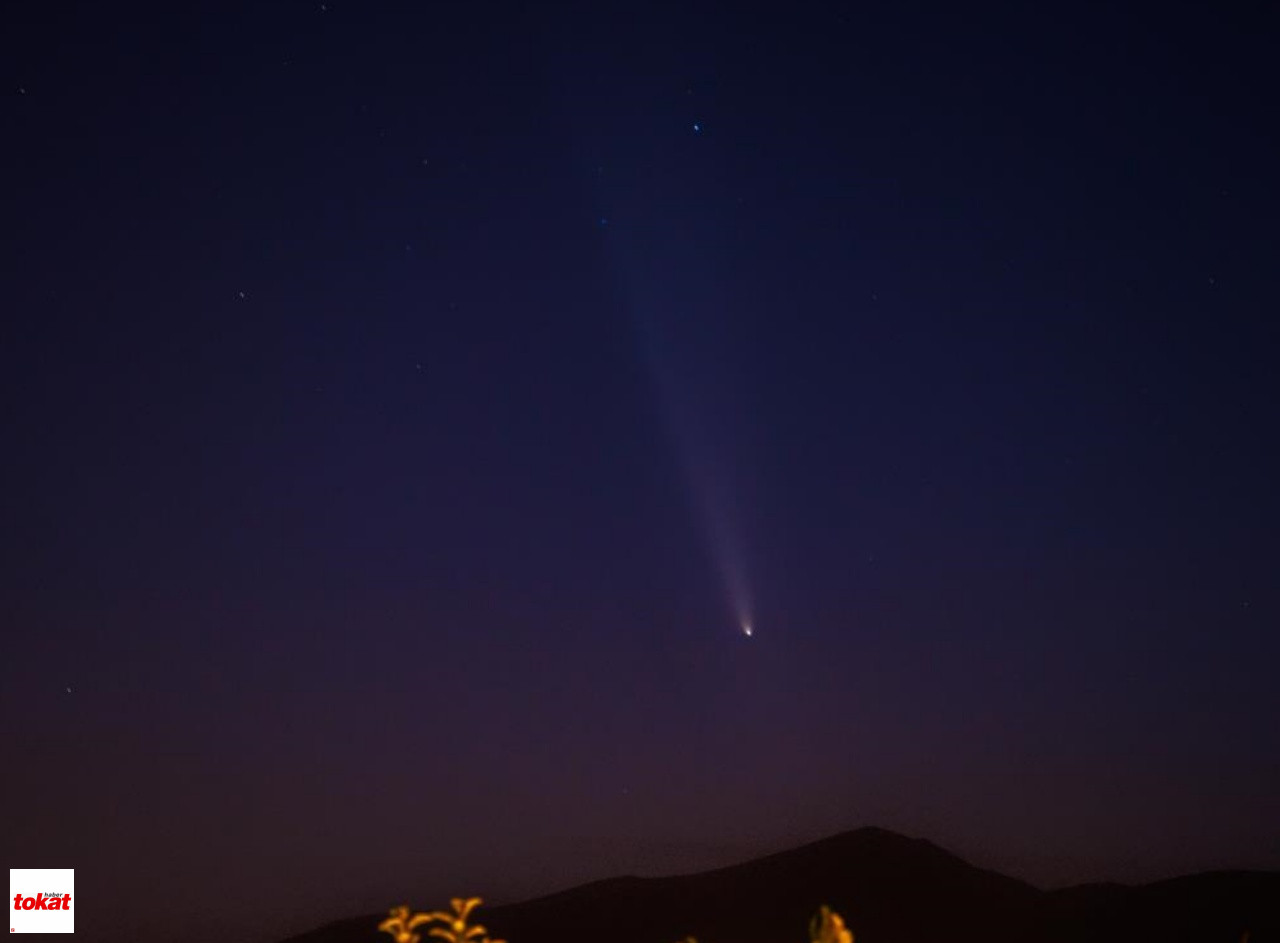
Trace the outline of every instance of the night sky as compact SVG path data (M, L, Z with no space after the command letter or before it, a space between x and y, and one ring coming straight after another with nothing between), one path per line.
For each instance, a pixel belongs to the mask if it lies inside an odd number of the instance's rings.
M1114 8L837 6L326 3L21 5L8 10L0 34L3 206L0 340L3 849L11 867L75 867L81 935L94 939L266 942L340 916L474 893L496 903L621 873L669 873L733 862L869 823L901 831L1043 886L1098 879L1145 880L1214 867L1280 867L1280 531L1277 30L1264 11L1127 14Z

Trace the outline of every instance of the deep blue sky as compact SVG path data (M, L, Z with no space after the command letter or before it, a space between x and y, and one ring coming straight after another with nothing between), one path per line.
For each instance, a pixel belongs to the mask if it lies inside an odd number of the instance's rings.
M894 5L819 8L393 5L333 2L209 7L43 4L10 11L1 38L4 202L0 394L3 398L3 842L11 866L77 868L78 932L94 938L265 940L352 912L467 893L505 900L615 873L684 870L746 857L866 823L902 830L1046 886L1089 879L1143 880L1209 867L1280 867L1277 368L1276 24L1257 13L1125 13L1032 5L991 13Z

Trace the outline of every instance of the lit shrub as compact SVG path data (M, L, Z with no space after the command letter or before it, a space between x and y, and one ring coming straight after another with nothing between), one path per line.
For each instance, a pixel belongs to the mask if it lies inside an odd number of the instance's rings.
M478 924L469 926L467 921L472 910L482 903L480 898L454 898L451 902L453 913L439 911L412 913L407 905L391 908L389 917L381 922L378 929L391 935L397 943L420 943L421 935L414 932L418 927L432 925L427 934L450 943L506 943L501 940L490 940L486 928ZM811 920L809 930L810 943L854 943L853 934L846 927L840 915L824 905ZM679 943L698 943L691 935Z

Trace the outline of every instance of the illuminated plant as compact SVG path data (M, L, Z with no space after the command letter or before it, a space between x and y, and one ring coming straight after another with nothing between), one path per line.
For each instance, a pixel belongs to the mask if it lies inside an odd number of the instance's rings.
M434 923L441 923L445 925L432 927L427 934L452 943L506 943L501 940L490 940L484 927L480 925L468 926L467 919L471 911L482 902L480 898L455 898L450 901L454 913L440 911L422 912L411 915L408 906L392 907L389 917L381 922L378 929L391 935L397 943L420 943L421 935L412 931L421 926Z
M811 921L810 926L810 936L812 943L853 943L853 934L846 927L841 917L828 907L824 905Z
M412 914L407 906L392 908L389 917L379 925L379 930L392 935L397 943L420 943L421 936L413 931L420 926L433 923L445 925L432 927L427 934L450 943L507 943L502 940L490 940L486 928L478 924L469 927L467 921L472 910L482 903L480 898L452 898L451 903L453 912L438 911ZM854 943L854 938L839 915L824 904L810 922L810 943ZM679 943L697 943L696 938L689 936ZM1248 934L1242 943L1247 943Z
M487 935L487 929L480 925L466 926L469 913L482 902L479 897L465 899L453 898L451 903L454 913L438 911L425 915L431 920L444 923L446 927L433 927L428 934L452 943L506 943L500 940L490 940Z
M397 943L420 943L421 935L413 932L417 927L432 921L435 915L424 913L410 915L410 909L406 906L391 908L389 917L380 923L378 929L393 936Z

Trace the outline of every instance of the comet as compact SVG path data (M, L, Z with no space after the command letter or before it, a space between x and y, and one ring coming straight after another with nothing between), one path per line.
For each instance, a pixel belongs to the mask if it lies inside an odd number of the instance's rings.
M630 314L640 357L648 370L675 456L688 486L689 507L700 529L725 598L725 618L715 621L719 631L727 633L735 626L748 639L754 634L748 543L742 509L751 507L742 470L749 457L742 454L741 406L735 393L741 381L725 348L736 319L729 317L733 295L725 291L728 273L720 272L706 260L698 233L706 228L698 218L674 220L668 207L655 217L654 204L663 202L659 191L642 204L626 198L607 212L603 201L596 208L596 217L609 236L607 244ZM671 236L655 242L639 237L647 222L663 224L655 229ZM692 126L695 135L705 130L700 120ZM631 225L613 225L629 217Z

